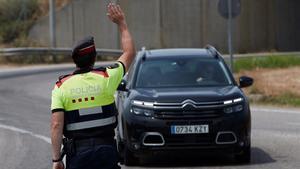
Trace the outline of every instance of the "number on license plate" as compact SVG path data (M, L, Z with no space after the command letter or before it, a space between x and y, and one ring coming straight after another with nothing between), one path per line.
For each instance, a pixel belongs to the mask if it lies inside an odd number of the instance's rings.
M172 126L171 127L171 134L198 134L209 133L209 126L207 125L174 125Z

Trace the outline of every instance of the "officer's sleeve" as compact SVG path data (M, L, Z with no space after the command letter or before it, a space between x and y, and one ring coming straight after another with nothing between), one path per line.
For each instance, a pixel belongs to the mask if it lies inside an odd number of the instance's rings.
M109 82L108 87L111 93L114 93L117 89L117 88L119 85L122 79L125 74L125 67L123 63L122 62L118 62L116 63L112 66L107 68L107 72L109 77Z
M56 86L55 87L52 91L51 105L51 109L52 113L54 113L60 111L64 111L63 101L63 97L61 96L63 96L60 89Z

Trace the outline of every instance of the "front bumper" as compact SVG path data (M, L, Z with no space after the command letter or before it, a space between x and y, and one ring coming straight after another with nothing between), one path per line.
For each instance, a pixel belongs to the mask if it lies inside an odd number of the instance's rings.
M135 153L147 153L177 150L194 150L203 152L215 150L216 151L226 151L235 153L239 153L243 148L250 145L250 137L251 121L250 112L246 111L247 112L241 112L230 114L225 114L217 118L197 119L171 119L158 119L151 117L136 116L130 113L125 116L123 122L125 140L128 148ZM209 125L209 134L184 134L179 135L175 134L171 134L171 125ZM159 133L163 138L164 143L160 145L145 145L144 142L146 133ZM224 142L218 143L217 138L222 132L234 134L235 141Z

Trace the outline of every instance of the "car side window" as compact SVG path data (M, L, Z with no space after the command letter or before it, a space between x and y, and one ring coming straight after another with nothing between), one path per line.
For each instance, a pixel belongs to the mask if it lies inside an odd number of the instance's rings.
M133 63L130 67L128 71L125 75L123 79L127 81L128 82L128 86L129 86L133 85L131 84L134 76L134 72L136 68L137 64L137 57L136 57L133 62Z
M129 70L124 77L125 80L130 81L132 80L133 75L133 71L134 67L133 69L134 64ZM125 77L126 77L126 78L125 79Z

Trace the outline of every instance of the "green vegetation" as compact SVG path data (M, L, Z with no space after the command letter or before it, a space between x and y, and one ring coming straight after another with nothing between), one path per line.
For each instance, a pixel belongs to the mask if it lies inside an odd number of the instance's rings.
M0 43L13 43L18 39L24 39L27 35L30 28L33 24L34 22L34 18L37 14L39 9L37 0L0 0ZM15 43L19 44L21 40L19 40Z
M277 56L269 55L271 56L255 57L250 57L237 59L234 63L234 68L235 72L239 72L242 70L252 70L258 68L285 68L295 66L299 66L300 64L300 56L294 55L287 55Z
M290 105L300 107L300 97L290 93L285 93L287 94L284 94L278 97L276 97L270 100L272 101L279 104L284 105Z
M262 56L242 58L235 60L234 65L234 69L237 74L241 75L241 71L246 70L251 72L243 72L245 73L249 73L249 76L251 76L255 79L258 78L261 82L266 79L259 78L259 72L254 73L250 70L254 70L258 68L268 68L272 69L281 68L289 68L297 66L300 66L300 55L274 55L270 54L270 56ZM261 85L268 83L268 82L258 84L254 83L254 85L247 89L245 89L249 95L251 102L258 104L267 104L283 106L287 106L300 107L300 96L292 91L288 91L282 90L280 94L274 95L269 95L260 90L264 87ZM271 85L268 90L272 91L279 90ZM287 86L292 85L287 82L285 85ZM261 72L265 72L267 70L261 70ZM292 86L289 88L292 89Z
M256 101L250 100L254 103L263 104L280 105L287 106L300 107L300 97L291 93L285 93L279 96L273 97L262 96L264 97L258 101Z

